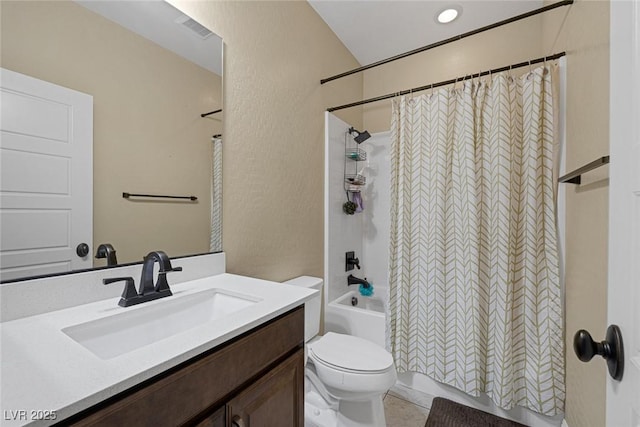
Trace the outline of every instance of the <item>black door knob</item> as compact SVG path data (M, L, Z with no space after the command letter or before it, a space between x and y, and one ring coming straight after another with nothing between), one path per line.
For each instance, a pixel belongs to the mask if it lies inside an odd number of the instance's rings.
M596 355L602 356L607 362L609 374L616 380L621 380L623 375L624 367L624 353L622 335L619 327L615 325L610 325L607 330L606 339L599 343L594 341L588 331L581 329L575 334L573 344L575 353L580 360L584 362L588 362Z
M76 253L78 256L83 258L87 256L89 253L90 248L89 247L86 243L80 243L76 248Z

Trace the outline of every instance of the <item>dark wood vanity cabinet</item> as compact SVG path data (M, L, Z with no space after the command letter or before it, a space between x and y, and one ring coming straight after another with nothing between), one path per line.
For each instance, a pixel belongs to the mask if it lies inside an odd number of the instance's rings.
M225 344L180 365L134 388L60 423L66 426L179 426L183 425L203 427L273 427L304 426L304 308L301 306Z

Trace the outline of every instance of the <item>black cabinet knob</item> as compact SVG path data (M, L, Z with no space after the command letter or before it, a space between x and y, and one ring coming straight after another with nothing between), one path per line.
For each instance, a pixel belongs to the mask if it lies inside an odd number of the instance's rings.
M606 339L601 342L595 342L589 332L583 329L576 332L573 343L574 350L578 358L584 362L588 362L596 355L602 356L607 362L609 374L616 380L621 380L623 375L624 367L624 353L622 335L619 327L615 325L610 325L607 330Z

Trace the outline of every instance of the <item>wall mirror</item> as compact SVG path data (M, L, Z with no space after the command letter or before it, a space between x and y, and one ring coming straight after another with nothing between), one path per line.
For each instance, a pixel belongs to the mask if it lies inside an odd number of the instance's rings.
M164 250L171 258L220 250L220 199L214 196L214 174L221 176L220 137L222 130L222 113L200 115L222 109L222 39L164 1L64 1L1 1L2 133L0 143L2 167L0 211L1 215L0 278L3 282L73 270L107 266L108 257L96 258L100 244L111 244L118 264L138 262L151 250ZM5 87L10 84L9 73L32 78L40 91L39 81L90 96L89 133L92 151L79 168L69 166L71 154L56 150L80 139L74 133L75 125L87 115L62 101ZM93 181L88 187L89 213L83 215L67 209L65 202L84 183ZM124 198L122 193L195 197L186 199L137 197ZM77 221L91 223L85 236L77 236L73 229ZM60 115L64 121L50 125ZM212 223L217 235L212 237ZM43 129L55 129L47 134Z

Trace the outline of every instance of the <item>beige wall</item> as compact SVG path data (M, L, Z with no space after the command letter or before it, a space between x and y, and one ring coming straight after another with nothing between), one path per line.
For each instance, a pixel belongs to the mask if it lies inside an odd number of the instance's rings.
M364 83L364 97L369 98L459 77L543 56L541 32L542 21L539 15L460 40L365 72ZM364 109L364 127L372 133L390 129L391 113L391 99L366 105Z
M566 210L566 380L567 386L566 419L570 427L600 427L605 425L606 365L599 358L589 363L581 363L573 353L572 340L577 329L588 329L598 341L603 339L606 331L608 232L608 166L583 175L583 183L579 186L567 184ZM566 13L545 16L544 23L545 49L562 50L567 51L566 162L567 172L608 154L609 148L609 3L605 1L582 1L575 2Z
M279 281L303 274L323 277L323 200L324 110L328 107L360 98L362 94L361 75L322 86L319 79L357 66L357 62L306 1L282 2L242 2L236 1L196 2L185 0L170 0L174 5L224 38L224 106L225 112L223 154L223 248L227 254L227 268L229 272ZM341 117L357 126L361 125L361 111L355 109L344 113Z
M460 41L365 72L364 94L366 98L411 88L562 51L567 51L566 166L568 171L608 154L609 64L609 4L605 1L578 1L569 8L565 7ZM566 417L570 427L605 426L605 365L599 360L586 364L579 361L574 354L572 344L573 334L581 328L591 331L598 340L603 338L606 327L607 241L608 235L608 168L602 168L584 176L582 186L567 185L566 244L566 379L567 386ZM364 127L371 132L387 130L390 124L390 100L364 106Z
M2 2L2 67L93 95L94 105L94 247L103 242L114 244L120 262L139 260L150 250L164 249L170 256L207 252L209 248L210 210L211 136L222 129L219 119L201 119L198 114L218 108L221 104L221 81L220 77L89 11L72 2ZM161 194L196 195L199 203L178 203L127 201L121 197L122 192Z

